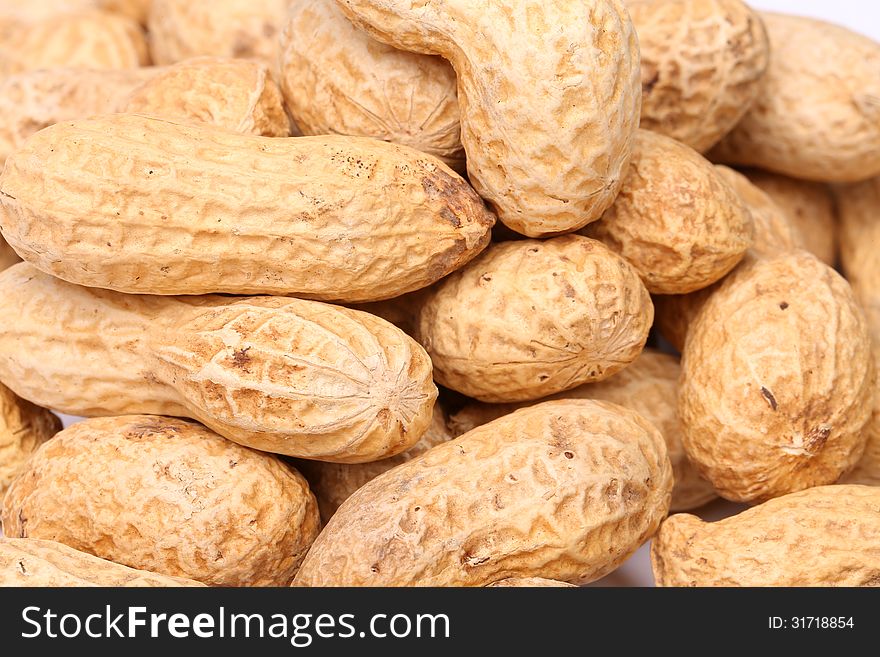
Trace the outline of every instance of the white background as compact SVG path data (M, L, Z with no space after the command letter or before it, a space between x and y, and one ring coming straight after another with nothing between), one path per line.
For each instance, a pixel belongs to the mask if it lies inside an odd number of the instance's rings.
M835 22L872 37L880 42L880 0L752 0L749 4L755 8L794 14L812 16ZM625 565L596 584L619 586L653 586L653 578L650 566L648 545L639 550ZM707 520L716 520L736 512L746 507L719 501L708 505L698 511L698 515ZM63 416L66 425L70 418Z

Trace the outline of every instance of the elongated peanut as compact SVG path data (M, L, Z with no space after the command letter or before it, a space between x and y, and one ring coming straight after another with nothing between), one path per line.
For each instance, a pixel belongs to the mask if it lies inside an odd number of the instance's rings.
M61 421L49 411L34 405L18 397L6 387L0 384L0 500L19 471L37 448L61 429Z
M771 500L737 515L714 523L705 523L695 516L684 514L673 515L664 522L652 545L652 562L656 583L663 586L880 586L880 497L880 488L850 485L816 487Z
M365 484L387 471L424 453L434 446L450 440L452 436L446 425L446 416L439 407L435 407L430 425L415 445L406 451L395 456L368 463L352 464L334 463L315 461L303 461L297 464L298 469L305 475L317 499L322 519L326 523L344 501Z
M46 275L23 263L0 273L0 314L17 319L0 330L0 379L22 397L66 413L85 416L145 413L193 417L230 439L250 447L295 456L342 462L364 462L396 454L412 446L426 429L437 392L431 380L431 364L426 354L413 340L383 320L361 312L310 301L273 297L154 297L129 295L75 286Z
M240 133L276 137L290 136L290 123L283 106L283 99L267 65L259 61L212 57L199 57L182 61L159 73L133 91L119 111L153 115L185 122L204 123Z
M581 233L599 240L621 255L637 269L649 292L659 294L684 294L710 285L728 273L741 259L752 243L754 229L750 212L737 194L709 162L688 146L657 133L641 130L636 135L631 163L618 197L600 221L589 224Z
M156 64L170 64L195 56L211 56L261 59L275 66L279 53L279 38L286 15L287 0L172 0L152 0L149 10L148 21L151 54Z
M740 267L709 298L689 329L683 353L679 408L687 454L722 497L736 501L757 502L813 486L833 483L856 464L866 446L865 428L874 402L875 377L869 331L849 285L833 270L803 250L786 255L757 260Z
M182 578L165 576L141 570L137 570L79 551L57 542L39 539L0 538L0 587L196 587L205 586L198 582Z
M613 570L654 532L667 511L673 477L660 432L637 414L609 403L568 399L522 409L436 447L372 480L344 502L314 543L294 581L296 585L315 586L479 586L510 577L542 577L576 583L590 582Z
M570 235L544 241L526 240L493 244L483 255L439 284L421 308L416 337L432 357L437 382L482 401L497 402L536 399L589 382L606 378L635 360L645 344L653 315L650 298L635 269L600 242L580 236Z
M611 205L625 174L632 138L638 123L640 96L638 43L627 13L619 0L586 0L581 2L496 0L480 3L464 0L413 3L407 0L340 0L339 6L356 25L385 43L404 50L444 56L456 70L461 114L461 137L471 183L496 211L503 222L515 230L532 237L575 230L596 219Z
M772 56L756 102L738 125L710 154L717 161L758 167L798 178L817 181L854 182L880 175L880 44L843 27L810 18L770 13L760 13L769 34Z
M769 61L769 42L759 15L740 0L628 0L627 5L638 35L641 54L642 103L641 126L667 135L701 152L706 151L734 128L758 96Z
M682 445L682 430L677 411L678 382L680 374L680 365L675 357L647 348L631 365L604 381L586 384L551 396L541 401L565 399L593 399L615 403L638 413L662 432L672 467L674 484L670 509L674 511L689 510L703 505L716 497L712 487L689 461ZM532 403L504 404L470 403L449 417L448 426L453 436L457 436Z
M377 41L354 27L342 13L334 0L296 0L290 3L288 21L282 37L281 79L285 100L293 118L304 134L340 134L369 136L404 145L435 155L455 170L464 170L464 155L460 138L460 123L455 73L446 61L439 57L401 51Z
M303 476L274 456L243 448L192 422L154 416L132 415L85 420L64 430L38 450L9 489L2 506L3 532L12 537L49 539L124 565L172 576L182 576L213 585L232 586L288 585L321 526L317 505Z
M494 218L468 184L434 157L373 139L335 136L275 139L229 133L211 126L182 125L157 118L122 114L54 125L34 136L9 159L0 181L4 213L0 220L3 234L21 257L48 273L79 284L148 294L196 294L210 292L277 294L353 302L389 298L428 285L466 263L485 247Z

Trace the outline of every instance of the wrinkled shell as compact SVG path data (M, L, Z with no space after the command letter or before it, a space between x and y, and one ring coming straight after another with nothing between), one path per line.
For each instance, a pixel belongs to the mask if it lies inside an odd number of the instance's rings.
M11 390L0 384L0 501L20 469L38 447L61 429L61 421L49 411L17 397Z
M564 582L538 577L514 578L501 579L486 586L490 588L499 587L527 587L531 588L546 587L575 587L577 586Z
M120 110L133 90L155 75L161 69L147 68L116 70L96 70L84 68L65 68L61 67L30 71L11 76L0 82L0 114L5 118L0 124L0 158L3 162L13 152L22 147L29 137L43 128L62 122Z
M461 114L461 140L466 153L470 181L510 228L532 237L575 230L600 217L613 202L626 171L633 136L638 124L640 93L638 37L620 0L591 0L587 2L499 0L489 2L446 0L428 3L405 0L339 0L339 6L355 24L383 42L404 50L444 56L456 70Z
M754 261L737 269L707 301L688 332L683 354L679 407L687 455L722 496L733 501L757 502L809 487L832 483L854 466L864 451L866 439L864 429L872 410L875 379L868 328L849 285L836 272L805 251Z
M142 415L90 419L63 430L34 454L3 500L2 515L4 532L11 537L50 539L127 566L219 586L288 585L321 527L317 504L304 478L276 457L235 445L197 424L176 419Z
M344 464L314 461L303 461L296 465L307 479L317 499L322 519L326 523L333 515L342 503L361 487L383 473L424 453L431 448L453 438L446 425L446 419L441 409L437 407L428 428L415 445L401 454L374 462L358 464Z
M630 0L627 4L638 35L641 52L642 103L641 126L667 135L701 152L709 149L734 128L757 97L769 60L769 43L760 16L739 0Z
M274 297L160 297L136 296L74 286L41 273L24 263L0 273L0 316L17 318L0 329L0 379L20 396L68 414L86 416L144 413L193 417L228 438L249 447L295 456L342 462L369 462L404 451L415 443L428 426L437 391L431 380L431 363L423 349L395 327L369 314L316 302Z
M377 41L354 27L342 13L334 0L296 0L290 3L289 19L282 37L281 79L285 100L293 118L304 134L339 134L368 136L406 145L441 158L448 165L457 170L464 170L464 153L460 138L460 124L456 77L452 68L443 58L401 51Z
M43 271L78 284L146 294L197 294L215 292L247 294L293 294L303 297L353 302L390 298L427 285L465 264L485 247L494 218L467 183L433 156L372 139L336 136L278 139L234 134L210 126L184 125L156 118L121 114L58 124L36 134L8 160L0 180L4 212L0 222L5 238L22 257Z
M261 59L275 66L279 55L279 40L286 16L288 0L168 0L152 0L148 18L151 53L155 64L171 64L195 56L210 56Z
M836 210L833 195L827 185L796 179L781 175L754 169L745 172L749 180L768 195L785 214L798 236L797 242L829 266L835 266L837 257Z
M150 64L146 40L140 27L134 22L122 16L100 11L88 11L72 15L62 14L36 22L21 24L0 46L0 74L9 75L26 71L52 67L61 67L103 69L129 69Z
M168 68L135 90L120 110L124 112L153 115L189 123L204 123L235 132L272 137L285 137L290 135L290 124L284 108L280 90L272 78L268 66L258 61L209 57L201 57L184 61Z
M857 486L822 486L773 499L737 515L714 523L705 523L695 516L682 514L672 516L664 522L652 546L652 563L657 586L762 586L785 587L848 586L880 586L880 488Z
M654 316L650 297L633 267L598 241L571 235L544 241L530 240L493 244L481 257L442 281L420 311L417 338L433 359L435 379L445 386L483 401L498 402L536 399L589 382L607 378L634 360L643 348Z
M676 357L647 349L635 361L620 372L602 382L588 384L551 396L546 400L569 399L595 399L614 403L636 412L660 430L664 438L673 471L674 484L670 511L682 511L699 507L717 497L711 486L688 460L682 444L682 430L677 413L677 395L680 367ZM458 436L476 427L487 423L525 406L525 404L494 404L470 403L449 418L448 426L453 436Z
M772 57L757 100L743 119L712 153L712 158L725 162L758 167L798 178L817 181L854 182L880 175L880 44L845 28L814 19L762 12L771 43Z
M542 577L575 583L588 583L613 570L653 534L668 509L673 477L660 432L637 414L612 404L580 400L549 402L518 411L443 444L367 483L343 504L314 543L294 582L303 586L479 586L510 577Z
M636 136L630 168L617 199L600 221L589 224L582 234L600 240L631 263L638 271L649 292L659 294L684 294L710 285L725 275L740 261L754 239L751 214L736 193L710 163L689 147L656 133L640 130Z
M24 539L0 538L0 587L201 587L201 583L181 578L165 576L120 565L71 548L60 543L38 539Z

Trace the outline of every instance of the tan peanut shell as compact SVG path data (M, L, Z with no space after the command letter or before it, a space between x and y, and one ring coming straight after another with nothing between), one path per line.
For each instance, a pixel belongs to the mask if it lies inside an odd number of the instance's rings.
M550 2L506 0L476 3L471 0L444 0L427 5L406 0L340 0L339 6L356 25L383 42L403 50L444 56L456 70L461 114L461 140L466 153L470 181L509 227L531 237L575 230L598 218L612 204L625 174L638 117L641 92L637 38L625 8L619 0L587 0L583 2Z
M334 0L296 0L290 3L288 21L282 36L281 83L287 105L295 122L305 135L338 134L368 136L406 145L438 157L454 169L464 171L464 153L460 138L460 123L455 72L443 58L401 51L377 41L354 27L342 13Z
M9 159L0 181L4 211L0 221L4 236L21 257L46 272L75 283L133 293L164 294L238 293L243 294L293 294L303 297L353 302L390 298L427 285L465 264L485 247L494 218L467 183L438 160L408 148L366 138L334 136L275 139L229 133L212 126L186 125L151 117L121 114L58 124L36 134Z
M304 478L277 457L241 447L192 422L155 416L132 415L85 420L65 429L38 450L9 489L2 506L3 533L12 537L49 539L130 567L220 586L288 585L321 527L317 504Z
M0 538L0 587L199 587L204 585L196 581L134 569L79 551L57 542L39 539Z
M772 56L757 99L743 119L711 154L716 161L758 167L797 178L825 182L857 182L880 174L880 44L845 28L815 19L771 13L760 13L770 37Z
M641 54L642 109L641 127L665 134L703 153L734 128L758 96L761 81L767 69L770 49L766 32L759 15L740 0L628 0L627 5L638 35Z
M62 67L104 69L129 69L150 64L146 40L140 27L131 20L119 15L101 11L85 11L77 14L62 14L38 21L19 24L0 45L0 75L10 75L26 71L51 67Z
M7 77L0 82L0 114L5 118L0 124L0 160L4 161L13 152L22 147L28 138L43 128L62 122L120 110L133 90L158 73L160 69L150 67L116 70L59 67L29 71Z
M565 582L538 577L515 577L503 579L486 586L492 588L499 587L525 587L532 588L555 587L574 587L576 586Z
M415 445L406 451L395 456L368 463L352 464L333 463L317 461L303 461L297 464L298 468L308 480L311 488L317 500L322 519L326 523L333 515L342 503L361 487L383 473L424 453L431 448L453 438L446 425L445 414L436 406L430 425Z
M431 294L437 284L430 286L393 298L377 301L351 305L350 307L378 316L393 324L402 330L408 335L412 336L416 334L419 313L422 306Z
M128 295L76 286L40 273L24 262L0 273L0 316L17 318L0 329L0 379L22 397L68 414L86 416L144 413L192 417L224 436L248 447L300 457L342 462L369 462L404 451L415 443L428 426L437 391L431 380L431 363L423 349L393 325L365 313L316 302L276 297L156 297Z
M18 397L4 385L0 384L0 500L19 471L37 448L61 429L61 423L57 416L46 410Z
M634 362L613 376L601 382L585 384L576 388L550 396L545 400L572 399L592 399L615 403L638 413L657 428L663 436L673 471L673 489L670 511L681 511L696 508L716 498L713 488L689 461L682 445L682 431L677 412L677 396L680 367L676 357L647 348ZM476 427L487 423L525 406L524 404L499 404L469 403L451 416L448 425L453 436L458 436Z
M837 258L836 210L833 196L828 186L824 184L795 179L782 175L755 169L749 169L745 173L751 183L763 191L782 209L798 236L798 242L826 264L835 266Z
M710 285L728 273L741 259L752 243L753 229L751 214L737 194L709 162L688 146L657 133L639 129L635 139L630 167L617 198L601 219L582 230L582 234L598 239L622 256L637 269L649 292L657 294L684 294Z
M126 16L140 24L145 25L152 0L97 0L98 6L105 10Z
M36 21L55 17L62 14L74 14L97 8L110 12L121 14L143 24L148 6L152 0L3 0L0 4L0 20L7 19L22 21Z
M270 137L285 137L290 135L290 123L283 105L283 99L267 65L259 61L212 57L198 57L180 62L159 73L133 91L119 111L158 116L183 122L204 123L235 132Z
M880 511L880 488L849 485L817 487L776 498L732 517L709 524L694 516L685 514L673 515L664 522L652 545L652 563L657 586L773 586L777 587L856 586L880 586Z
M432 358L435 379L445 386L482 401L499 402L538 399L588 382L607 378L634 360L643 348L654 316L650 298L635 269L600 242L574 234L543 241L527 240L492 244L483 255L439 283L421 308L416 336Z
M865 428L874 404L875 375L868 328L847 281L805 250L755 261L740 267L710 296L689 329L683 352L679 412L684 430L684 444L687 455L723 498L742 502L758 502L809 487L833 483L856 464L866 446Z
M280 34L284 24L288 0L164 0L152 0L148 17L148 28L150 36L150 50L155 64L170 64L196 56L210 56L260 59L274 66L278 62Z
M480 586L509 577L542 577L575 583L589 583L614 569L653 534L668 509L673 476L660 433L638 414L604 402L566 399L522 409L436 447L370 481L344 502L311 547L293 584L304 586Z

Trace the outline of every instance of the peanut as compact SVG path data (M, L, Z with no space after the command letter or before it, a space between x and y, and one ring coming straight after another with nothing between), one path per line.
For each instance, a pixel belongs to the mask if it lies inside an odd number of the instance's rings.
M880 552L876 549L880 541L880 489L861 485L816 487L774 499L727 519L712 523L705 523L695 516L684 514L673 515L664 522L652 546L651 556L656 583L663 586L880 586Z
M39 539L17 539L0 537L0 587L187 587L204 586L200 583L182 578L164 576L123 566L74 549L57 542Z
M317 505L304 478L275 457L235 445L197 424L176 419L142 415L90 419L74 425L57 434L34 454L5 496L2 508L3 532L12 537L49 539L133 568L193 579L210 585L229 586L287 585L321 527Z
M435 155L456 171L464 171L464 155L460 138L460 124L455 72L443 58L401 51L377 41L355 28L341 12L334 0L295 0L290 3L288 21L282 37L281 82L286 103L296 124L306 135L335 134L369 136L404 145Z
M762 79L768 67L770 50L767 36L759 15L739 0L628 0L627 5L638 35L641 52L642 107L641 126L667 135L701 152L706 151L734 128L758 96Z
M659 294L682 294L706 287L723 277L740 261L753 239L752 216L737 194L707 160L685 145L656 133L639 130L634 144L632 160L618 197L600 221L589 224L581 233L600 240L631 263L638 271L649 292Z
M10 484L29 457L41 445L61 429L61 421L49 411L17 397L11 390L0 384L0 501Z
M485 247L494 218L468 184L432 156L373 139L336 136L276 139L229 133L212 126L184 125L156 118L121 114L58 124L36 134L8 160L0 180L4 213L0 220L4 236L21 257L46 272L75 283L135 293L162 294L236 293L279 294L352 302L389 298L426 286L467 262Z
M635 360L645 344L652 321L653 311L649 295L634 268L598 241L571 235L544 241L530 240L493 244L482 256L439 283L420 310L416 338L430 354L438 383L469 396L488 402L533 400L592 381L605 379Z
M626 171L632 139L638 123L640 97L638 41L626 11L620 0L586 0L580 3L497 0L486 4L463 0L414 3L404 0L339 0L339 6L354 24L379 40L404 50L444 56L456 70L461 114L461 140L467 155L467 167L471 183L496 211L501 220L516 231L532 237L575 230L600 217L614 200Z
M757 502L813 486L833 483L856 464L866 446L865 430L873 402L875 379L868 328L848 283L833 270L803 250L789 254L752 261L738 268L708 299L688 331L682 359L679 413L684 430L683 444L690 459L723 497L734 501Z
M413 340L383 320L361 312L310 301L273 297L161 297L135 296L74 286L40 273L24 262L0 273L0 315L17 318L0 329L0 379L22 397L69 414L86 416L140 413L193 417L233 441L265 451L340 462L363 462L391 456L412 446L427 428L437 391L431 380L431 364L426 354Z
M842 27L814 19L762 12L771 43L772 57L757 100L739 124L711 153L717 161L758 167L797 178L825 182L857 182L880 174L880 44Z
M565 399L520 410L442 444L370 481L344 502L311 547L293 583L302 586L479 586L510 577L541 577L576 583L589 583L615 568L653 533L667 512L673 477L660 432L637 414L609 403Z
M133 91L121 108L123 112L154 115L184 122L204 123L235 132L272 137L285 137L290 135L290 123L284 108L280 90L272 78L269 66L257 61L211 57L200 57L182 61L159 73Z

